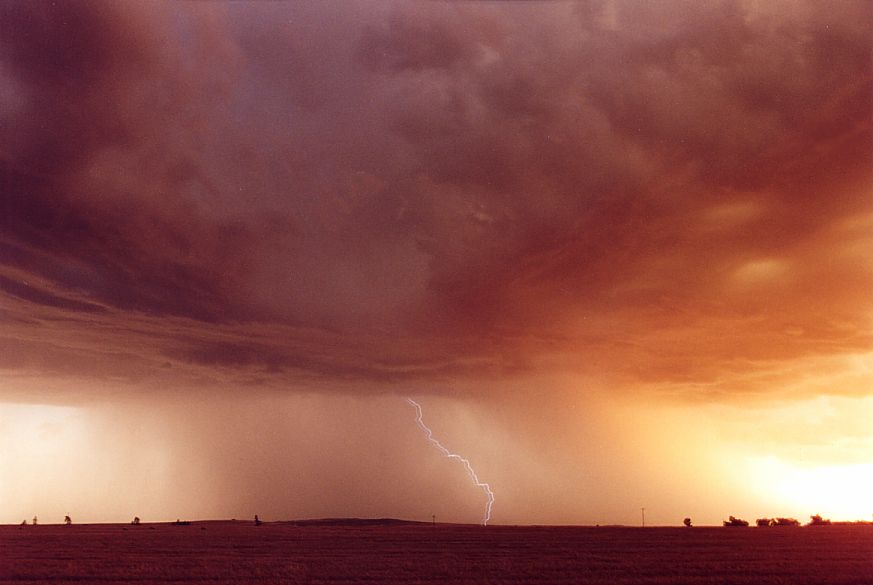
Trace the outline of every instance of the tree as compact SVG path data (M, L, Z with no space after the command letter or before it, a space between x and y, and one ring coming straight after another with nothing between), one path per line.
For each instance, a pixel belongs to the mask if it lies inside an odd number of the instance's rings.
M817 514L810 517L811 519L809 525L813 526L824 525L830 525L832 520L821 518L823 517Z
M775 519L773 525L776 526L800 526L800 522L793 518L787 518L781 517Z
M729 516L729 520L723 521L723 525L726 527L746 527L750 524L746 521L733 516Z

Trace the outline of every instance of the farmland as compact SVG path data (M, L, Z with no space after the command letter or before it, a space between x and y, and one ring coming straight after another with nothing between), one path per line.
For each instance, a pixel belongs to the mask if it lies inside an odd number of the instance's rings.
M385 584L565 584L570 583L656 585L678 584L835 585L870 585L873 581L873 525L784 528L696 528L565 527L436 525L394 522L264 523L221 521L178 526L170 524L0 526L0 583L204 583L221 584L254 582L304 584L378 583Z

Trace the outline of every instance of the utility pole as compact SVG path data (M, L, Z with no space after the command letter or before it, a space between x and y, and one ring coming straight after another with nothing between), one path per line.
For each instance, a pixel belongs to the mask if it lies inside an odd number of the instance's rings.
M436 526L435 517L435 515L432 515L432 523L434 527Z
M642 527L645 527L645 507L642 507L641 509L642 523Z

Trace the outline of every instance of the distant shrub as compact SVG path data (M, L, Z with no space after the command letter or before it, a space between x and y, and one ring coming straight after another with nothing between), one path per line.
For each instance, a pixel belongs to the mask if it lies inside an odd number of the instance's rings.
M824 525L831 525L831 519L824 519L819 515L817 514L810 517L811 519L809 525L813 526Z
M726 527L746 527L750 524L746 521L733 516L729 516L729 520L723 521L723 525Z
M692 522L691 518L687 517L683 520L683 524L687 527L692 527Z
M800 526L800 522L793 518L783 518L779 517L781 518L776 518L773 522L772 526Z
M768 518L760 518L756 520L756 526L761 527L767 527L772 525L773 521L772 519Z

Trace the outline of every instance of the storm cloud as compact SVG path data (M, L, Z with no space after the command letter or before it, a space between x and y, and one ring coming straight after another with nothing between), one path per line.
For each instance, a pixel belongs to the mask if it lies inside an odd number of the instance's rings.
M23 356L55 341L61 330L98 355L121 343L155 367L219 367L281 381L296 376L387 381L415 376L492 376L559 368L705 392L767 391L763 385L741 379L751 365L775 376L790 363L860 354L870 349L871 19L869 4L717 2L442 3L378 5L50 3L4 3L2 11L3 212L0 251L7 351ZM150 369L122 358L116 367L139 379ZM69 354L83 375L101 376L100 368Z

